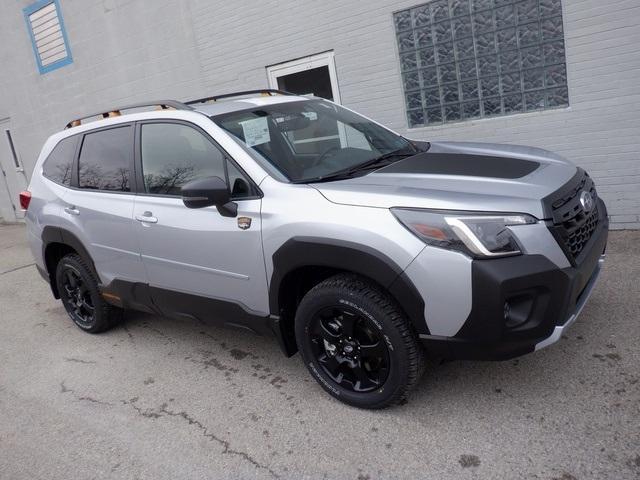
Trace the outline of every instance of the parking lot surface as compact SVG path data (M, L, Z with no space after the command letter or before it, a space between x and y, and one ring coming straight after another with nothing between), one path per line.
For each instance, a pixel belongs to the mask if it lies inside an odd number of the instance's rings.
M407 404L383 411L361 411L332 400L309 376L298 355L286 360L274 342L240 331L128 312L125 323L106 334L88 335L75 327L37 272L27 246L24 226L1 226L0 231L0 479L87 479L92 478L199 479L214 478L272 479L399 479L640 479L640 232L612 232L603 276L579 320L557 344L539 352L508 362L459 362L430 366Z

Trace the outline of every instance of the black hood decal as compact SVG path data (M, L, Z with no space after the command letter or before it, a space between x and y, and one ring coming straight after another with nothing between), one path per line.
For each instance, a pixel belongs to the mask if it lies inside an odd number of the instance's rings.
M533 172L540 166L539 162L508 157L500 157L468 154L444 153L436 153L424 152L394 163L375 172L374 174L393 173L471 176L506 179L516 179L521 178Z

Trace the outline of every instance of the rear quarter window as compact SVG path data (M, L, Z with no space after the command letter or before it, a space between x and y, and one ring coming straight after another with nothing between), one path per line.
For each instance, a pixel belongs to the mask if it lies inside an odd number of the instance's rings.
M131 192L133 145L133 126L127 126L112 128L86 134L83 140L78 163L78 184L79 188L107 191Z
M66 137L58 143L46 159L43 165L43 175L47 178L59 184L69 186L71 185L72 171L74 157L79 136Z

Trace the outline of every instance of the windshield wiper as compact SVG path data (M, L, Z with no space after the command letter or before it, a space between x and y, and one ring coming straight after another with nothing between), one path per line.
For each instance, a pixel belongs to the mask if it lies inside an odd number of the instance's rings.
M416 152L396 151L387 153L375 158L345 169L329 174L310 179L304 179L293 183L315 183L350 178L356 173L369 170L375 170L391 164L400 159L416 155Z

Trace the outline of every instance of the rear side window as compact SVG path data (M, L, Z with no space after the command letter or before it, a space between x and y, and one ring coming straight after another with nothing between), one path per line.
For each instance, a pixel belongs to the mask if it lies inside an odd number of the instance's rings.
M226 180L225 167L225 158L222 152L200 132L186 125L165 123L142 124L141 133L141 152L143 176L145 191L152 194L179 195L182 186L192 180L205 177L216 176Z
M72 136L61 140L56 146L45 161L43 165L43 175L47 178L59 184L63 185L70 186L71 182L73 161L79 136Z
M129 126L124 126L87 134L84 137L78 162L78 183L80 188L110 191L131 192L131 171L133 148L133 128Z

